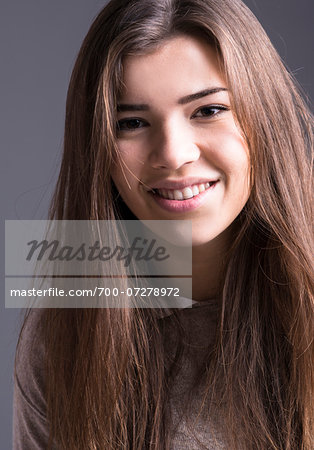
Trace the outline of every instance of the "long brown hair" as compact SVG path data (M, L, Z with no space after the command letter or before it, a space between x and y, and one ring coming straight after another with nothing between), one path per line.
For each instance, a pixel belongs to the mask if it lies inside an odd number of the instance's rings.
M120 162L115 143L115 109L123 72L124 56L148 53L171 37L180 34L200 36L216 49L223 67L231 94L232 110L249 146L253 182L251 196L239 218L239 231L228 263L220 299L220 314L211 361L206 361L205 380L207 391L213 402L224 406L225 433L231 449L310 449L314 447L313 436L313 283L312 206L312 118L293 81L257 20L240 0L112 0L100 13L92 25L83 43L73 71L67 99L63 162L51 210L51 219L99 219L134 218L119 198L110 177L111 166ZM166 405L172 374L171 364L166 366L162 331L152 310L79 309L75 310L43 310L40 339L44 338L46 349L46 379L47 415L50 426L50 445L54 440L60 449L157 449L169 449L169 415ZM178 356L182 343L178 337Z

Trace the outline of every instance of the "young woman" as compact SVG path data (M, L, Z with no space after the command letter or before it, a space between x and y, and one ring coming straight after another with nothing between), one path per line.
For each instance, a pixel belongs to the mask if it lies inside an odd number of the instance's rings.
M112 0L97 17L84 41L74 69L68 93L63 161L51 212L53 219L90 219L191 220L193 253L193 300L197 301L196 307L156 313L153 309L116 309L40 310L29 314L24 325L17 358L15 398L15 448L102 449L295 449L313 449L313 313L312 216L311 203L312 119L291 78L257 20L239 0Z

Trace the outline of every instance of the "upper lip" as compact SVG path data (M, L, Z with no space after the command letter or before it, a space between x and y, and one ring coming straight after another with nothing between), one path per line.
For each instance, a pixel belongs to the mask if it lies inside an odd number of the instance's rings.
M201 184L209 182L216 182L218 179L218 177L208 177L204 178L194 177L189 178L179 179L163 179L155 182L149 183L143 183L144 189L148 190L155 189L159 189L180 190L186 187L191 186L197 184Z

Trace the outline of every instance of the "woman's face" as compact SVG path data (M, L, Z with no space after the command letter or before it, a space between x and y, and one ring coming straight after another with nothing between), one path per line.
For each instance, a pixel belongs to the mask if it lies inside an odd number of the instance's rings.
M112 169L112 178L124 201L137 218L144 220L171 220L188 219L192 221L193 246L207 243L225 231L238 215L247 201L250 193L249 182L249 161L248 148L235 123L230 106L230 100L225 79L219 68L216 56L211 47L200 40L186 36L178 36L168 41L154 52L146 55L126 57L124 64L123 89L118 102L117 116L118 124L118 148L123 162L122 167L115 165Z

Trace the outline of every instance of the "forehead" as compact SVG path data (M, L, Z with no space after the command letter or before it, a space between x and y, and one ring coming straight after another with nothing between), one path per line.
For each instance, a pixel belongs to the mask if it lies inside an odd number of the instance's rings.
M157 50L145 55L137 55L127 56L123 63L123 85L121 91L121 98L126 101L154 101L158 95L169 98L177 98L204 89L218 86L226 87L226 83L223 75L219 67L219 60L213 48L202 40L192 37L181 35L164 42Z

